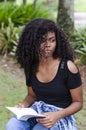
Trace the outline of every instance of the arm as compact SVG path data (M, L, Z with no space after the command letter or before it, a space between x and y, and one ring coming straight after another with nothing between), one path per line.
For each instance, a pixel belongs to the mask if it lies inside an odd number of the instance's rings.
M17 104L16 107L27 107L30 106L33 102L34 104L35 99L36 101L36 96L32 89L32 87L27 87L27 94L25 98L22 102Z
M71 105L64 109L60 111L59 111L58 115L59 113L59 118L62 118L73 114L77 112L82 108L83 104L82 90L82 86L79 86L78 88L70 90L70 92L72 97L72 101Z
M68 107L62 110L61 112L61 116L64 117L70 115L71 115L77 112L81 109L83 105L83 101L82 90L82 86L76 86L78 87L74 89L70 89L70 93L72 98L72 104ZM67 63L69 71L73 73L74 74L76 74L78 71L77 67L75 66L73 62L69 61Z
M38 121L44 125L45 127L49 128L53 126L59 119L66 117L73 114L77 112L82 108L83 104L82 88L82 87L83 86L76 86L76 88L74 89L70 89L71 99L72 97L72 102L68 107L56 112L52 112L44 113L45 116L46 114L46 118L42 119L38 119ZM70 61L68 61L68 67L69 71L76 74L78 71L77 67Z
M43 119L38 119L37 121L43 124L45 127L50 128L59 120L62 118L66 117L73 114L77 112L82 108L83 104L82 92L82 88L80 85L78 88L71 90L70 91L72 97L72 101L71 105L66 108L56 112L48 112L43 114L47 117Z

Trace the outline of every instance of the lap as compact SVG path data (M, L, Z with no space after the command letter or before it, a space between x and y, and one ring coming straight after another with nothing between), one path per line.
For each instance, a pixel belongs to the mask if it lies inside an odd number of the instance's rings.
M6 130L21 130L19 129L24 130L30 130L30 123L26 121L22 121L17 119L14 117L10 119L6 126Z
M50 130L42 125L43 124L38 123L33 120L23 121L19 120L14 117L10 119L6 126L6 130ZM56 123L59 125L55 125L51 128L49 129L51 130L51 129L54 130L63 130L63 127L62 129L61 124ZM71 125L70 130L77 130L77 127L75 126L76 127L72 126ZM64 127L64 130L69 130L69 129Z
M33 127L33 129L31 130L50 130L42 125L43 124L38 123Z

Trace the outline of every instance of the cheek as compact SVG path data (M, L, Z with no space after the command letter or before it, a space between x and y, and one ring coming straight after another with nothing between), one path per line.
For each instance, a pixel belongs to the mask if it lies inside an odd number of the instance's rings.
M45 48L44 44L41 44L40 47L40 51L39 52L41 56L44 52Z
M40 50L44 50L45 48L45 44L43 42L40 46Z
M52 47L54 51L56 47L56 43L55 44L54 43Z

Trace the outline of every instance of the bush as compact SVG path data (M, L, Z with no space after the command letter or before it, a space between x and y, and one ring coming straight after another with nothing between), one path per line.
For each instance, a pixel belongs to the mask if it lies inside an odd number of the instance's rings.
M50 16L52 19L52 15L50 14L49 13L47 10L41 7L41 9L38 5L35 9L32 4L28 5L21 5L19 6L12 3L7 2L6 4L4 3L0 3L0 23L4 22L5 26L8 26L9 23L8 20L10 18L14 24L14 26L23 25L25 25L27 22L39 17L45 18L49 18Z
M1 22L0 27L1 27L0 32L0 53L3 54L9 54L14 55L16 48L16 46L18 42L20 32L23 26L28 22L34 19L39 17L44 18L49 18L51 15L51 19L52 18L51 14L50 16L47 10L46 12L46 10L39 7L33 8L33 5L21 5L19 6L9 2L6 2L6 4L2 2L1 4L0 2L0 24Z
M84 64L86 64L86 28L79 28L77 31L76 29L74 35L72 35L70 39L71 41L71 43L73 47L74 48L76 53L79 54L80 58L80 61Z
M4 22L5 26L9 24L9 23L8 19L12 17L10 16L13 11L14 9L15 11L16 6L14 4L7 2L6 3L2 2L0 4L0 25L1 27L1 23Z
M14 25L11 20L12 19L9 19L9 23L7 27L6 28L4 23L2 23L0 31L0 53L3 54L10 54L8 53L14 54L15 52L16 46L18 42L19 38L20 30L21 32L22 27L14 27Z

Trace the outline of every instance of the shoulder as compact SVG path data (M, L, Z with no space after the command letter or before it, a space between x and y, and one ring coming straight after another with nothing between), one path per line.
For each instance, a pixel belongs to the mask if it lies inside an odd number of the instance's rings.
M67 62L67 66L70 72L75 73L79 72L78 71L78 68L73 61L69 60Z

